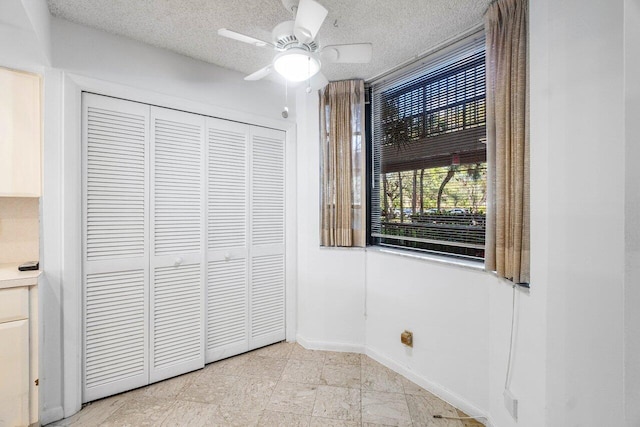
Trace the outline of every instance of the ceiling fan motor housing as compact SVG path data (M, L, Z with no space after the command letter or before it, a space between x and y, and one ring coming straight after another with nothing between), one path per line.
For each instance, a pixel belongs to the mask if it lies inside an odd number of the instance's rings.
M317 52L319 47L315 40L308 43L300 43L294 34L294 20L282 22L275 27L272 32L272 40L277 50L284 51L292 47L302 48L310 52Z

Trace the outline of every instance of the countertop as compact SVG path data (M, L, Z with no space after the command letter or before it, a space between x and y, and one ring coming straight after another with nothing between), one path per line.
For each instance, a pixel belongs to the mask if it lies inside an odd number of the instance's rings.
M0 289L25 286L32 286L37 285L38 278L41 273L41 270L26 271L18 271L18 263L12 264L0 264Z

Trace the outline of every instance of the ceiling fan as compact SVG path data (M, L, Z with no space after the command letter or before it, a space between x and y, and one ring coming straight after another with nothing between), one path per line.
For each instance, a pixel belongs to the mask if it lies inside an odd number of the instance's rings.
M258 80L264 78L274 70L281 75L288 81L297 82L308 80L310 85L313 77L313 86L320 88L324 87L328 82L320 70L322 63L370 63L372 52L372 45L368 43L333 45L321 47L315 38L328 13L327 9L314 0L282 0L283 5L294 14L295 20L284 21L275 26L272 32L272 42L264 41L224 28L218 30L219 35L260 47L273 48L277 53L270 64L245 77L245 80Z

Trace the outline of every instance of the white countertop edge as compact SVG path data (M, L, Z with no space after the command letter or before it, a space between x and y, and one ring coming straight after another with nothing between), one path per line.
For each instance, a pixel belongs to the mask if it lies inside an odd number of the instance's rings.
M41 274L41 270L23 271L19 271L18 268L19 263L8 263L4 264L0 264L0 289L30 286L37 286L38 278Z

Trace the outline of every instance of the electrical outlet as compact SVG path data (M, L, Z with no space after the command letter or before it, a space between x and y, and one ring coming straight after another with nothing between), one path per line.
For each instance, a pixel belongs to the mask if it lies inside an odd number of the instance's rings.
M405 330L401 335L401 342L409 347L413 347L413 336L412 332Z
M509 390L505 390L503 394L505 406L508 411L514 419L515 420L517 421L518 401L515 397Z

